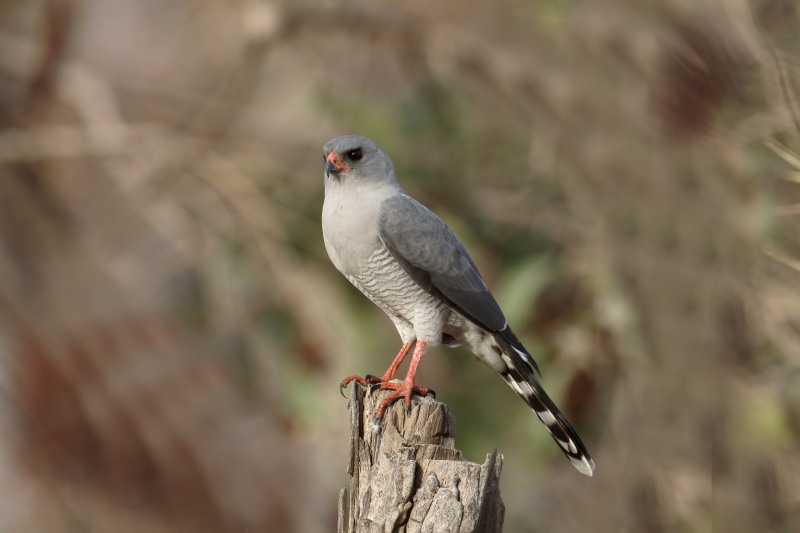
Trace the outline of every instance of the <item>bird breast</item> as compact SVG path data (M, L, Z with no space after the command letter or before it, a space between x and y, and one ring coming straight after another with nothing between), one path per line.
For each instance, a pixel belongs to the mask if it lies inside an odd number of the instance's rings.
M443 324L448 314L449 308L445 303L420 287L403 269L385 247L381 246L369 258L358 275L348 276L349 281L393 319L399 319L412 325L418 338L431 342L440 342Z
M381 244L378 238L378 214L380 201L357 201L360 195L348 194L346 190L327 190L323 207L322 218L323 237L327 253L336 268L346 276L358 275L367 260Z

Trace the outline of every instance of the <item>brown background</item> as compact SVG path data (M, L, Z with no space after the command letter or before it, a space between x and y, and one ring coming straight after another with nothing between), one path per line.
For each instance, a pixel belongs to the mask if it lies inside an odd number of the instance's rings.
M345 374L382 372L399 345L391 323L342 279L326 259L319 224L322 195L321 146L331 137L352 132L374 137L391 154L405 189L438 212L465 242L519 335L539 361L547 387L577 427L598 464L594 479L579 476L553 445L536 419L493 374L462 350L437 349L423 360L419 383L433 387L458 418L459 445L474 462L496 446L506 457L502 483L507 532L796 531L800 526L800 160L798 8L793 1L483 1L335 2L243 0L5 0L0 3L0 511L0 532L332 531L338 490L345 484L347 413L336 384Z

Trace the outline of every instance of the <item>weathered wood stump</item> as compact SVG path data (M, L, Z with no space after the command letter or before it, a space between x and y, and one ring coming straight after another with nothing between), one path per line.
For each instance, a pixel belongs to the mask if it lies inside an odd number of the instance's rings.
M462 453L455 448L455 420L444 404L427 397L412 396L412 408L407 413L404 402L398 401L388 408L380 425L373 422L375 412L381 400L388 395L388 391L369 392L355 383L349 404L350 428L349 488L342 489L339 499L338 533L434 532L439 533L496 533L502 531L504 508L498 489L503 457L495 451L487 455L486 461L481 465L464 460Z

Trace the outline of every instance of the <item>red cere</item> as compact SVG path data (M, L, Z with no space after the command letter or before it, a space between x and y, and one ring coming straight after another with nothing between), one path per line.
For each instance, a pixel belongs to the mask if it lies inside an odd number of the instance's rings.
M345 170L352 170L352 168L339 160L339 159L334 151L332 151L328 154L326 159L332 163L338 171Z

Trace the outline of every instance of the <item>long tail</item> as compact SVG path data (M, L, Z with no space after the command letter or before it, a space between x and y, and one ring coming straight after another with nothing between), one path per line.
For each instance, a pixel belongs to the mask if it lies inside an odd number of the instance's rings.
M535 377L534 369L538 370L534 361L508 326L504 331L493 335L507 368L501 375L508 385L532 408L558 445L579 472L592 477L595 467L594 462L577 433L544 390Z

